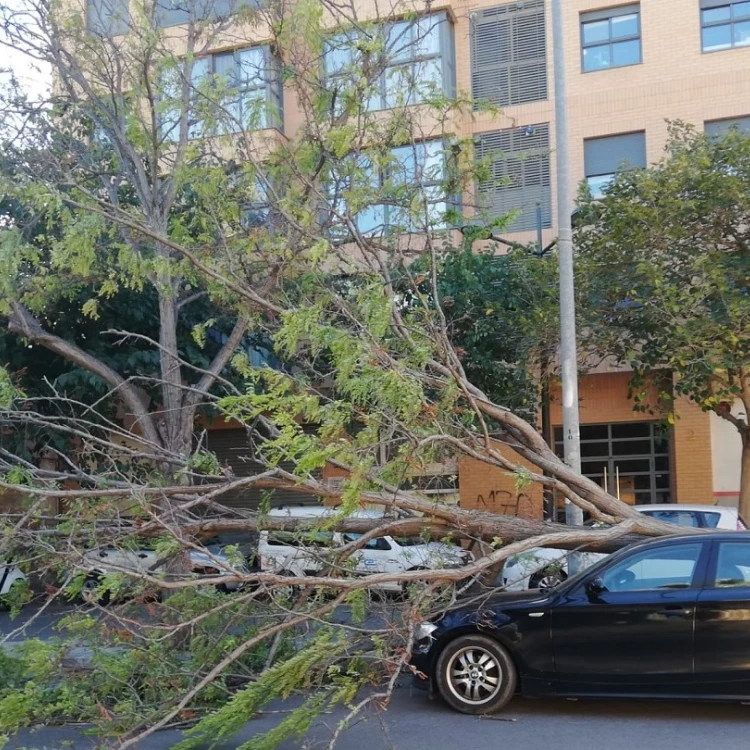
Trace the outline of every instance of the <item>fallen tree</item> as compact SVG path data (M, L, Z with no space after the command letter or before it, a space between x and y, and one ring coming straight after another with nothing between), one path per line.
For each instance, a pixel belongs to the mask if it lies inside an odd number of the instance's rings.
M47 584L40 606L77 595L93 580L98 618L83 610L64 622L66 638L51 645L33 641L21 649L0 692L0 731L71 719L95 723L103 736L125 749L165 725L197 723L183 747L232 734L272 699L303 691L306 700L269 734L242 747L270 747L304 732L324 707L343 703L353 715L386 703L408 658L415 622L467 593L491 596L497 566L509 556L540 545L608 551L643 536L673 533L673 527L642 516L563 463L530 423L488 396L468 378L439 283L445 260L471 241L455 230L465 209L494 227L508 218L488 216L473 190L493 165L474 161L471 142L455 138L456 119L468 116L472 103L452 86L426 74L421 52L403 66L403 51L436 44L449 20L426 6L396 3L379 17L362 19L356 6L311 2L207 7L189 3L176 28L148 3L83 22L77 10L30 0L26 10L4 9L8 41L54 69L54 97L40 106L11 93L2 99L8 125L0 180L7 198L0 238L4 333L76 373L76 380L31 378L22 363L0 369L1 488L26 497L23 510L1 514L0 556L12 555ZM427 496L418 485L428 466L466 456L514 475L518 484L542 484L610 528L572 527L456 507ZM384 535L442 540L474 547L475 559L464 567L362 572L353 562L367 543ZM317 566L307 577L249 568L244 559L253 533L263 529L288 532ZM302 492L333 504L330 515L315 520L269 516L272 494L255 509L229 507L227 494L250 488ZM216 419L232 420L246 430L257 475L237 478L203 444L204 427ZM114 311L146 288L154 311L147 325L124 331ZM84 677L63 669L72 642L90 646L94 656ZM282 138L275 129L281 84L300 115ZM195 351L184 344L185 308L200 299L211 307L202 321L190 316ZM370 600L369 590L396 584L404 595L398 605ZM107 547L152 563L103 563L96 552ZM78 309L77 325L59 331L57 310ZM314 535L334 531L350 535L320 551ZM342 477L337 486L321 480L321 471L333 467ZM219 557L211 537L232 534ZM363 505L383 510L378 518L355 514ZM381 689L357 702L358 691L373 683ZM137 344L140 358L115 357Z

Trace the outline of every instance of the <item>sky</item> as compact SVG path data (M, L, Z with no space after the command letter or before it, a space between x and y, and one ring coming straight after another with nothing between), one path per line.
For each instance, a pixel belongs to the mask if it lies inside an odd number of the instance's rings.
M33 99L38 99L45 96L49 91L51 80L51 73L49 68L32 59L19 50L7 45L7 40L4 36L4 32L0 28L0 38L5 42L0 48L0 71L3 71L1 80L5 82L11 72L16 77L26 93ZM4 9L17 10L26 4L21 0L0 0L0 6Z

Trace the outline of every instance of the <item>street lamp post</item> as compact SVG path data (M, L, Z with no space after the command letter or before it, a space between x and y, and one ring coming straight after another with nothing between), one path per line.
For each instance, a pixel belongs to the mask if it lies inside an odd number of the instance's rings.
M566 76L562 11L562 0L551 0L555 102L555 128L557 179L557 204L560 312L560 355L561 359L564 460L571 468L580 474L581 468L576 331L573 247L572 241L568 122ZM582 509L566 499L566 523L580 526L583 522ZM571 554L568 565L571 575L579 569L577 554Z

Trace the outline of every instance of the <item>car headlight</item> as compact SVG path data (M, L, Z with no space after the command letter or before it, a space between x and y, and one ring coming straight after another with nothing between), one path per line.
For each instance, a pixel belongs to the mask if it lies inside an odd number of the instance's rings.
M424 621L417 625L414 632L414 638L416 642L430 638L434 632L438 629L438 626L428 621Z

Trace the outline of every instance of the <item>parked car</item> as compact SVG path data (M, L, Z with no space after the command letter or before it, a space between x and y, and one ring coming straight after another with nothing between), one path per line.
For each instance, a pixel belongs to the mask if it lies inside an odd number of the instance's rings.
M147 548L131 550L111 546L89 550L85 553L84 558L93 567L83 584L81 595L84 601L97 601L105 605L109 600L108 595L102 597L100 589L101 577L108 572L130 571L157 574L163 571L162 566L153 567L159 558L157 552ZM189 552L192 573L214 576L226 574L230 574L234 571L247 572L248 568L245 562L234 564L218 545L208 545L205 552L193 550ZM221 591L236 591L242 584L235 580L229 580L216 586Z
M20 569L11 559L0 564L0 597L10 594L18 587L25 587L27 580L26 576Z
M633 545L608 556L549 591L498 592L486 599L461 606L417 625L411 662L418 684L438 692L452 708L468 714L483 714L500 710L518 690L523 696L603 696L673 698L750 701L750 532L718 532L706 535L663 538Z
M418 537L400 537L384 536L369 540L365 546L352 555L353 573L360 575L379 573L398 573L403 571L461 567L472 561L473 556L459 546L437 542L426 542ZM294 532L262 531L259 539L258 560L261 571L298 577L317 574L324 566L326 554L333 548L355 540L361 535L322 531L298 533ZM323 521L334 514L335 509L303 506L275 508L270 511L269 516ZM383 513L376 511L358 511L351 515L358 518L382 518ZM377 586L381 590L402 591L402 585L397 582Z
M503 569L502 581L506 590L549 589L558 585L568 577L567 560L570 550L551 548L534 548L523 553L508 558ZM747 526L739 515L737 509L723 506L702 505L652 504L632 506L639 512L655 519L687 527L710 529L746 530ZM586 568L606 556L602 553L578 552L581 568Z

